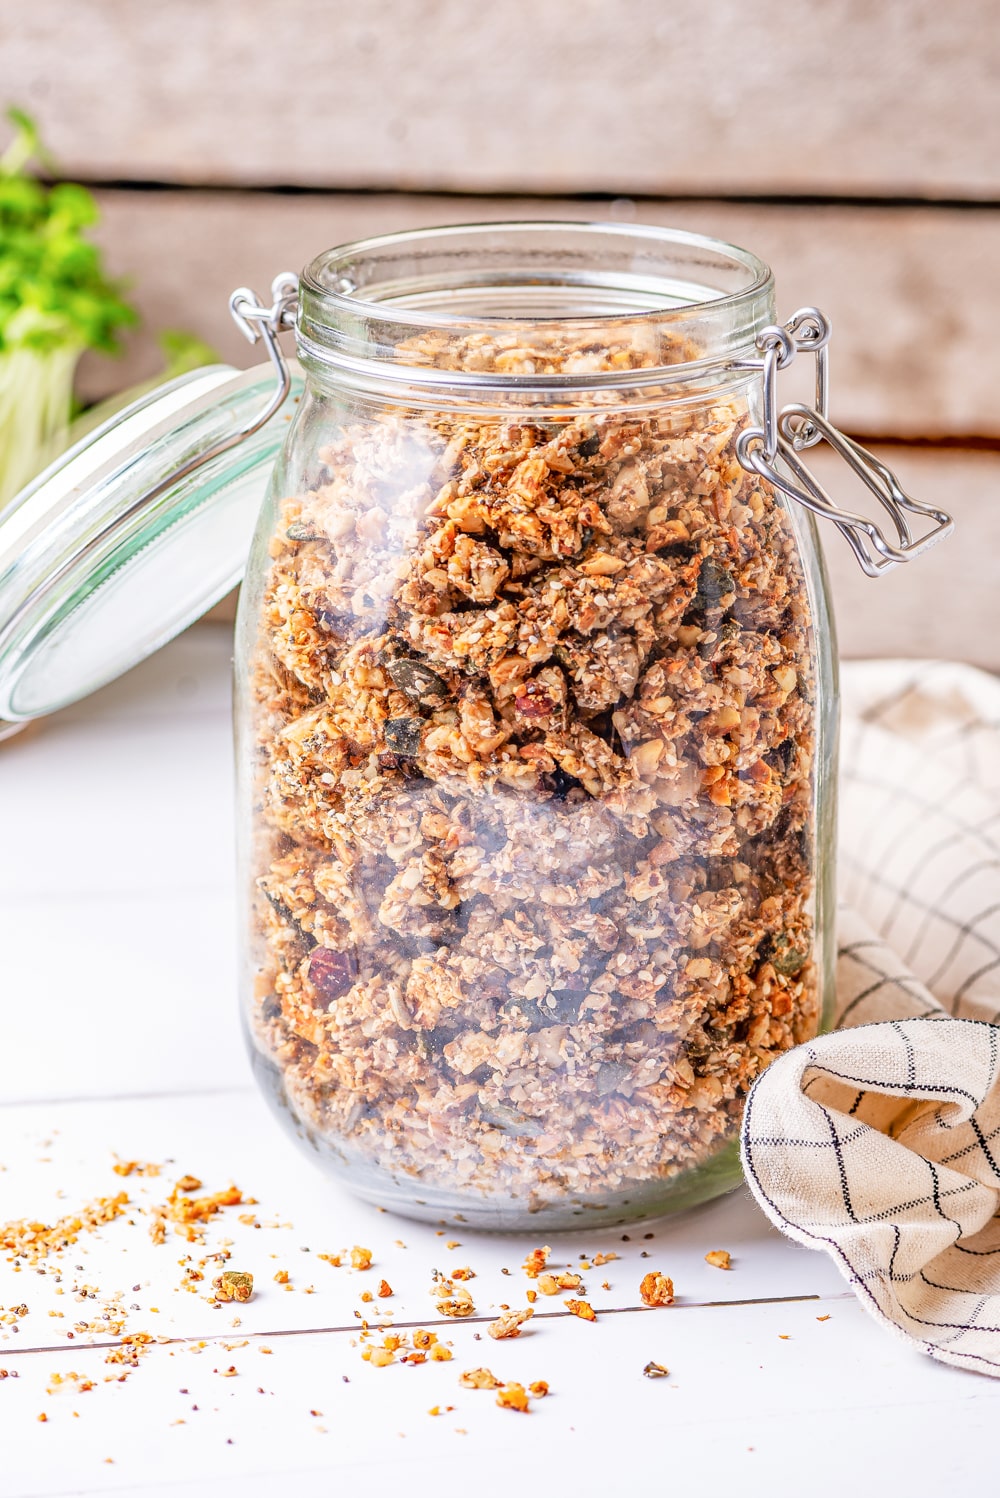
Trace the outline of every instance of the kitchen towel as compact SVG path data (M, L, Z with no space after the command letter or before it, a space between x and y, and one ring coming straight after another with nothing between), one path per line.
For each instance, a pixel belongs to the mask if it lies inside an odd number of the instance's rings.
M946 662L876 661L843 668L836 1030L779 1057L755 1083L748 1098L740 1144L748 1185L766 1214L789 1237L830 1254L864 1305L882 1324L940 1361L1000 1377L1000 681L970 667Z

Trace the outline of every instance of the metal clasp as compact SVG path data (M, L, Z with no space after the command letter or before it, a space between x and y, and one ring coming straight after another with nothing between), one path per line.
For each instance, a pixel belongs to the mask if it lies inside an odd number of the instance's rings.
M238 328L252 345L262 339L277 376L277 387L265 409L235 436L234 443L254 433L274 415L283 403L291 388L291 376L278 341L278 334L294 325L298 290L298 277L287 271L275 277L271 286L272 305L264 306L253 289L243 287L234 291L229 300L230 313Z
M865 448L834 426L828 418L829 381L828 346L831 330L829 320L816 308L799 309L785 325L765 327L756 340L762 359L742 363L736 367L763 373L763 426L744 429L737 440L736 451L740 463L819 516L831 520L851 546L864 572L872 578L915 558L949 534L955 526L951 516L908 495L890 469ZM894 544L869 517L836 505L798 454L824 439L861 479L891 519L897 536ZM777 408L777 375L802 351L816 355L816 391L814 407L796 403ZM914 538L907 516L916 515L934 522L930 530ZM791 477L775 466L781 460Z

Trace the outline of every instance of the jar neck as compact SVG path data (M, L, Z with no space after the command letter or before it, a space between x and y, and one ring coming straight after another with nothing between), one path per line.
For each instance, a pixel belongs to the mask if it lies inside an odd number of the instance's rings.
M434 229L392 235L348 245L321 255L305 270L300 283L297 337L299 359L318 386L406 387L434 399L517 402L601 391L631 400L653 391L729 384L733 365L754 355L754 338L774 317L772 273L756 256L722 242L678 231L635 225L520 223Z

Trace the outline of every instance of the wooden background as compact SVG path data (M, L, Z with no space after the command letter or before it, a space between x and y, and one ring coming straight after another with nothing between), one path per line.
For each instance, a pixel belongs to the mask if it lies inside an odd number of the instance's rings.
M19 103L36 115L64 173L95 186L104 214L99 232L113 270L129 276L145 321L122 361L88 360L82 393L95 399L156 369L155 329L180 326L201 334L236 364L254 357L228 323L227 294L238 283L265 289L272 276L345 239L405 226L518 216L633 219L713 232L755 250L775 266L782 315L813 301L833 316L833 417L896 463L912 488L955 511L958 534L926 560L875 584L864 580L839 537L828 544L845 654L950 654L1000 669L996 564L1000 478L1000 28L996 0L828 0L823 7L766 0L276 0L173 0L157 7L127 0L0 0L0 101Z

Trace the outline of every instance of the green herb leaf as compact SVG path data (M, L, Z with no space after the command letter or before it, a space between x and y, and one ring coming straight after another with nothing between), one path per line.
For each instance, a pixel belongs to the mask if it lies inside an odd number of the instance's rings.
M48 187L27 170L33 160L49 168L51 161L40 142L36 125L22 110L10 109L7 116L15 128L15 135L0 159L0 352L22 348L45 352L71 347L115 352L120 330L138 320L124 296L124 284L106 276L100 251L84 234L99 220L98 208L91 194L81 186L64 182Z

